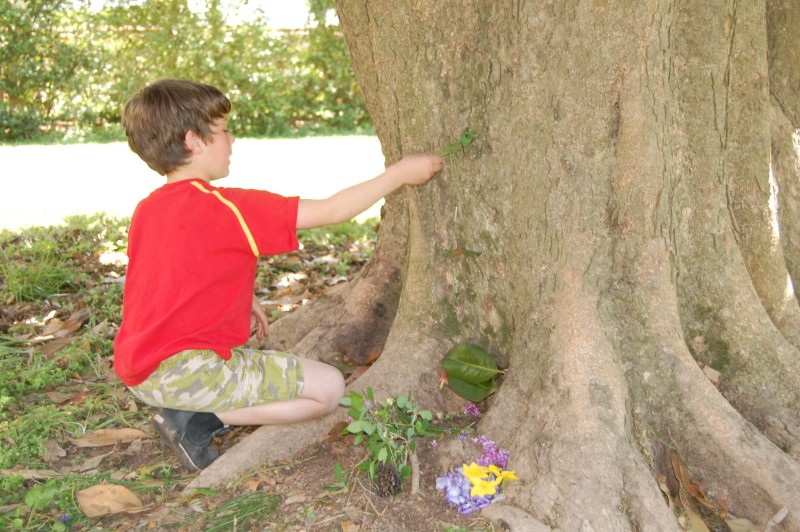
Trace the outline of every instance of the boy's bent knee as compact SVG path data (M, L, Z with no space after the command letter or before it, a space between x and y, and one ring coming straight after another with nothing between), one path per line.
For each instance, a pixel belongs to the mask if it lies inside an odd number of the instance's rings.
M329 413L335 410L339 405L339 401L344 394L345 388L344 378L341 372L336 368L330 365L329 367L331 371L327 379L327 396L325 400L327 407L327 412Z
M327 414L333 411L339 406L339 401L344 394L345 387L344 378L341 372L336 368L328 364L312 360L302 359L304 374L304 387L300 397L305 397L313 399L322 404Z

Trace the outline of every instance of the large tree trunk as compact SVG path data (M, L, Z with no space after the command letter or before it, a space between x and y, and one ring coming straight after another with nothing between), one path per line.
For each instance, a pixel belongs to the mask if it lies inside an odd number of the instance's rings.
M666 449L678 453L695 479L733 513L763 526L781 507L790 510L782 528L800 530L800 310L792 288L799 275L798 103L800 8L794 0L751 1L635 0L588 2L338 0L338 11L367 102L388 162L412 152L436 150L456 139L466 126L478 135L472 146L449 159L445 171L424 187L392 196L380 241L393 243L377 257L378 263L341 300L339 316L356 323L332 329L364 332L365 313L351 310L392 304L395 287L403 287L380 360L355 384L388 394L413 392L419 402L440 407L443 399L435 384L439 359L456 342L478 342L508 366L506 377L479 429L512 451L512 467L524 481L508 489L509 501L546 523L568 530L671 530L679 526L657 482L667 471ZM265 428L259 439L227 454L259 452L299 432L298 440L323 433L331 419L292 429ZM195 484L212 483L225 468L217 462ZM719 389L705 376L704 365L720 371ZM360 283L373 287L353 299Z

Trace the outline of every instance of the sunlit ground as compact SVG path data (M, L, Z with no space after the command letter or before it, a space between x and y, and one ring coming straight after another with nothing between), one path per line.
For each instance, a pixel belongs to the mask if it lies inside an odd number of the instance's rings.
M164 183L164 178L152 171L123 143L60 146L0 146L3 190L0 194L0 228L13 229L26 226L59 224L68 215L104 212L117 216L130 216L139 200ZM384 159L377 138L366 136L268 140L237 139L234 144L230 176L214 183L218 186L266 189L284 195L295 195L307 198L324 198L341 189L379 174L384 169ZM378 204L367 212L367 216L377 216L380 208Z

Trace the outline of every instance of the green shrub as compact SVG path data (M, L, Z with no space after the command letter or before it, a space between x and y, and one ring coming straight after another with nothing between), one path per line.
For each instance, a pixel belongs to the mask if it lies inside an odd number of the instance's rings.
M263 15L255 14L232 25L218 0L204 0L204 10L191 11L187 3L170 0L120 0L104 3L101 10L91 10L85 2L54 0L39 10L39 2L0 3L0 92L7 96L0 104L0 141L18 142L32 139L77 142L121 139L120 114L122 104L146 83L166 76L193 79L219 86L232 99L231 128L240 137L278 137L322 134L371 132L371 125L361 93L352 73L349 54L339 26L328 24L326 15L333 7L332 0L312 0L310 24L304 30L270 30Z

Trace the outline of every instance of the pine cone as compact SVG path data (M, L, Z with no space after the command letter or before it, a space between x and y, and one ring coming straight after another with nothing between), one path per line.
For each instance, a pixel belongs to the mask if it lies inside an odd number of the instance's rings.
M382 497L385 497L397 494L400 490L400 477L396 468L390 464L380 464L377 469L374 484L377 494Z

